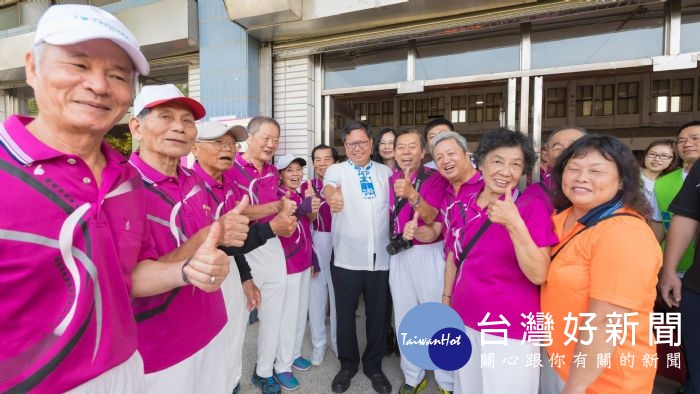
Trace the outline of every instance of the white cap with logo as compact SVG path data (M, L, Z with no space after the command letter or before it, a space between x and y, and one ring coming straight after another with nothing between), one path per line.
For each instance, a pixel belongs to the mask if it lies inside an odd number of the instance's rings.
M43 42L54 45L70 45L95 39L108 39L121 47L131 59L137 72L142 75L147 75L150 71L147 59L140 50L139 44L133 34L113 15L99 8L93 6L72 4L50 6L40 19L37 26L33 46Z

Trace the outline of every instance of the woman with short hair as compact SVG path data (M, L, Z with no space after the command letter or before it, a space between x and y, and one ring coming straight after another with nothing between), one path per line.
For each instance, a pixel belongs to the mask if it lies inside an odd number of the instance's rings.
M553 230L547 207L544 200L531 196L521 196L517 186L522 175L532 170L537 156L525 134L498 127L482 137L476 154L484 182L480 192L464 199L457 200L448 208L444 219L454 231L448 234L445 241L449 251L446 264L443 302L457 311L464 323L467 336L472 345L472 359L456 373L455 393L537 393L539 386L539 368L527 367L527 361L540 351L531 341L523 342L526 332L522 324L530 321L523 316L535 316L540 310L538 285L545 281L549 264L550 247L558 242ZM492 357L497 364L494 368L482 367L479 355Z

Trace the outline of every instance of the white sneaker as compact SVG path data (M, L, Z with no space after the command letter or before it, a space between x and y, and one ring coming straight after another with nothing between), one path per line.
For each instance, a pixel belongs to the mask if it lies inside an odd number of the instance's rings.
M326 349L325 347L317 347L313 349L313 350L311 358L311 364L315 366L320 366L322 363L325 355Z

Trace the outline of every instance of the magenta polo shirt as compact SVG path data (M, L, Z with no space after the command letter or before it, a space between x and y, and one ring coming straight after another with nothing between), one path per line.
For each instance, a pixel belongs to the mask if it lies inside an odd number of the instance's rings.
M323 188L323 182L320 178L311 180L312 186L316 195L321 201L321 205L316 219L312 223L314 231L323 232L331 232L332 215L330 205L326 201L325 197L322 196L321 192ZM301 196L305 196L305 192L307 188L307 183L303 182L301 186Z
M448 183L444 191L443 197L440 202L437 216L435 220L442 223L442 237L444 238L443 257L446 258L449 252L449 246L453 241L452 234L455 230L454 226L447 219L449 216L449 210L454 209L460 205L468 201L480 192L484 185L481 172L477 170L471 178L461 185L459 191L455 193L454 188Z
M312 266L312 248L311 225L310 220L304 215L297 215L297 226L293 234L289 237L279 237L281 243L284 250L286 260L287 274L293 274L301 272ZM290 191L290 199L295 202L299 207L302 203L303 199L301 194L295 191ZM278 187L278 194L280 198L289 190L283 187Z
M145 372L152 373L169 367L189 357L208 344L223 327L227 320L223 297L221 291L209 293L188 285L154 296L134 299L132 303L138 327L139 351L143 357ZM184 243L188 238L204 227L212 223L215 206L205 189L203 181L193 171L178 167L178 178L170 177L159 172L141 160L138 154L134 152L128 161L140 172L146 188L146 204L150 230L159 256L165 255Z
M554 213L555 210L549 193L552 187L551 176L547 176L547 177L538 182L531 184L523 191L523 195L530 195L534 198L540 199L544 202L548 209L550 215Z
M236 154L233 167L225 173L225 176L230 176L234 181L238 189L237 195L239 200L244 195L249 195L250 203L254 205L270 203L279 200L277 192L279 184L279 173L275 166L270 163L266 162L263 167L262 172L259 172L253 163L247 161L243 158L243 154L240 152ZM276 215L271 215L267 217L259 219L255 222L263 223L268 222Z
M423 166L424 176L424 180L420 182L419 193L423 200L435 208L439 208L445 192L446 188L450 187L449 183L437 170ZM413 217L414 211L411 207L409 202L406 202L399 213L394 223L394 227L392 237L397 234L402 233L405 226ZM393 217L396 204L394 190L394 183L405 176L402 171L395 171L389 179L390 187L389 193L390 195L390 215ZM410 177L411 182L415 185L418 171ZM426 223L420 218L418 218L418 226L422 226ZM415 239L412 241L416 245L425 244ZM432 243L443 240L441 236Z
M11 115L0 128L0 183L2 190L0 217L0 381L0 392L11 391L64 392L94 378L126 361L137 349L136 325L130 304L131 272L137 262L157 257L147 229L143 184L137 172L125 163L126 159L104 142L100 148L106 162L99 185L81 157L56 151L35 138L25 127L34 119Z
M229 176L222 176L222 181L220 182L215 179L211 176L195 161L192 168L204 183L206 190L210 197L216 205L214 209L214 217L218 218L223 214L234 208L237 200L235 181Z
M482 326L485 329L507 329L508 338L522 340L525 330L521 323L527 321L520 315L540 312L539 295L539 287L528 280L519 267L512 241L504 225L492 223L481 236L471 250L462 265L455 280L452 293L452 307L462 318L465 325L477 331L483 330L478 325L490 311L489 321L500 321L499 315L503 315L511 325ZM536 245L543 247L555 245L558 241L547 207L542 200L523 195L518 198L518 191L514 189L513 193L518 210ZM455 265L463 249L487 219L487 210L479 208L476 203L478 195L473 195L466 203L449 210L449 219L453 226L461 229L456 231L449 248L455 255Z

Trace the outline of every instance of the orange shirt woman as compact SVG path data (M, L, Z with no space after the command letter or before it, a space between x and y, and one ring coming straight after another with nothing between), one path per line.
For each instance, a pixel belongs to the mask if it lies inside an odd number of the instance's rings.
M662 261L661 250L644 218L650 209L638 185L639 170L629 149L614 137L589 135L579 140L562 154L553 172L555 208L564 209L554 217L555 230L561 242L552 249L552 260L546 281L541 290L541 304L543 312L551 314L553 323L552 343L547 349L547 360L563 386L554 389L543 386L543 392L580 393L648 393L652 391L656 365L653 361L656 353L650 332L649 315L652 311L656 292L657 275Z

